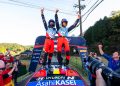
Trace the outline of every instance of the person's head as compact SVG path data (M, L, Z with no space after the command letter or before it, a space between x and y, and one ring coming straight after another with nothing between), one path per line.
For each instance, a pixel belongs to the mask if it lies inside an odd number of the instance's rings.
M16 60L19 60L20 58L19 54L18 56L17 54L15 57Z
M55 27L55 21L52 19L50 19L48 23L48 26L51 28Z
M18 57L17 55L16 60L19 60L19 56Z
M5 64L4 61L0 60L0 75L2 73L5 68Z
M4 54L2 53L0 53L0 59L4 58Z
M119 52L117 51L115 51L112 56L114 60L119 60Z
M67 19L63 18L61 21L61 23L62 27L66 27L68 23Z

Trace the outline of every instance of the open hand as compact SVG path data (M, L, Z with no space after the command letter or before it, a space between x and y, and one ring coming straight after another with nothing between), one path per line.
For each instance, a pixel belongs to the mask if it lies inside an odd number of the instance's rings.
M44 8L41 9L41 14L43 14L44 10Z
M56 13L60 12L58 11L60 10L56 9Z

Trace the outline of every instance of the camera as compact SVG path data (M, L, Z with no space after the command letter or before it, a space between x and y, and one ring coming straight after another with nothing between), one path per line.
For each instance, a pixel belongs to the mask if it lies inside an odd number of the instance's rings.
M120 84L120 74L119 74L115 72L111 69L105 66L103 62L101 62L98 60L94 58L90 57L88 57L87 66L89 70L92 74L96 74L96 70L100 68L102 69L102 74L101 72L103 79L104 77L105 83L106 81L107 86L119 86Z

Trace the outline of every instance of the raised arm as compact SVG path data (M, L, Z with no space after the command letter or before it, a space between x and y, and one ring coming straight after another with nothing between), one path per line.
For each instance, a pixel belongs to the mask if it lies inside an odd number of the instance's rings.
M13 66L13 67L8 73L3 75L3 79L5 79L12 75L12 74L17 66L15 62Z
M58 31L60 27L59 24L58 15L57 14L59 10L56 10L55 16L55 20L57 31Z
M102 50L103 46L102 45L98 45L99 51L100 53L105 59L110 60L111 59L111 55L110 57L109 55L104 53L103 48Z
M46 19L45 21L44 12L43 14L44 9L41 9L41 15L44 26L46 30L48 29L47 26Z
M78 17L74 24L72 25L68 28L68 32L75 28L78 23L80 19L80 15L78 13L77 17Z
M102 45L98 45L99 51L102 56L104 53L104 52L102 48L103 46Z
M13 72L17 66L15 62L13 65L13 67L8 73L9 76L12 75Z

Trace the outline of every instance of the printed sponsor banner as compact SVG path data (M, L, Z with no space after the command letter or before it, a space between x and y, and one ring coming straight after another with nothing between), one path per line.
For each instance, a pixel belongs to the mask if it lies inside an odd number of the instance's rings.
M87 50L80 50L80 52L87 52Z
M32 82L42 80L80 80L82 79L78 76L71 76L59 75L51 75L53 76L40 77L34 77L29 81Z
M84 82L81 80L39 80L41 81L29 82L27 86L85 86Z
M40 48L34 48L33 51L32 57L29 68L29 72L32 72L30 71L35 72L37 65L39 61L39 60L43 47L38 47ZM37 44L37 46L38 46L38 45Z
M87 70L87 66L88 54L86 46L84 49L84 47L82 48L78 48L80 59L81 57L83 67Z

